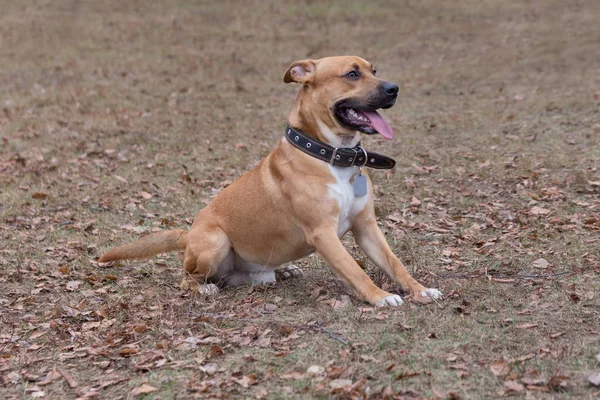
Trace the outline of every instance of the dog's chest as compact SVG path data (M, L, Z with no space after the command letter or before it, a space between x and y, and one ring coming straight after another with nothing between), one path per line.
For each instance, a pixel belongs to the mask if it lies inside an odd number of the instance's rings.
M332 174L335 178L336 182L328 185L329 191L329 197L337 201L340 209L338 228L338 236L341 237L352 227L352 223L354 219L364 208L368 204L370 193L362 197L356 197L353 185L351 181L352 176L357 172L355 168L337 167L329 165Z

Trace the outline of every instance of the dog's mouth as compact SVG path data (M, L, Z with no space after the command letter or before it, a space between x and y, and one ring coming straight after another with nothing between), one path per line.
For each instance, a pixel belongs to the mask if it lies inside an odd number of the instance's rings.
M343 101L335 105L334 109L334 113L339 123L348 128L368 134L373 134L380 133L385 139L390 140L393 138L393 130L384 118L374 109L370 109L354 105L348 102Z

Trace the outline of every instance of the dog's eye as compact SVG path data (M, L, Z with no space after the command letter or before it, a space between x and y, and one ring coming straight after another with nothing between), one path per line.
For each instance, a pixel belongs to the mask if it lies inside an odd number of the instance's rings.
M377 70L373 69L372 73L373 71L373 75L377 75Z
M360 78L360 74L356 71L350 71L344 76L348 78L348 79L355 80L359 78Z

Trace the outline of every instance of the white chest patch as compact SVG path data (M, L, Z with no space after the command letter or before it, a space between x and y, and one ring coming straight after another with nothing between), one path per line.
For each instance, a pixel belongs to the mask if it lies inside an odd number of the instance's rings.
M339 205L340 211L338 227L338 235L340 238L352 227L352 223L355 217L362 211L369 201L371 195L368 191L367 196L359 197L355 195L353 186L350 180L356 171L356 168L339 167L328 165L332 174L336 178L336 183L328 185L329 189L329 197L336 200Z

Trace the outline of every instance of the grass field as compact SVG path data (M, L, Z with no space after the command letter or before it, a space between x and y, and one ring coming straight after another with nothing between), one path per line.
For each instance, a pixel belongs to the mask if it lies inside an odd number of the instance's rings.
M0 1L0 398L15 398L261 398L484 399L510 397L533 399L596 399L600 392L587 378L600 372L600 3L596 0L458 1L408 0L338 1L214 1L188 0L134 1ZM276 147L298 87L282 83L286 67L295 60L343 54L357 54L373 62L382 78L401 84L398 105L383 112L397 134L392 143L373 136L363 140L367 148L395 157L398 166L391 172L373 172L379 221L393 249L417 278L446 294L444 301L424 306L408 302L400 309L374 309L356 300L317 255L298 262L306 276L272 286L230 288L213 298L200 298L179 290L181 256L174 254L108 267L97 265L96 258L106 249L155 230L189 226L194 215L218 193ZM399 290L360 253L350 236L343 239L380 287Z

